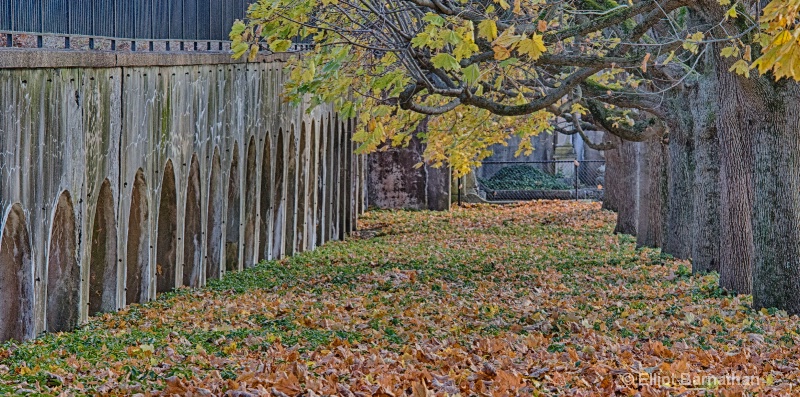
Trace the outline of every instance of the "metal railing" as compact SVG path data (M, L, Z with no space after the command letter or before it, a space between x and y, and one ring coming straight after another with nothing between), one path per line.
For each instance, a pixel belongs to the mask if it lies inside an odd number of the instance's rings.
M34 36L37 42L31 46L44 47L48 37L66 37L66 48L70 47L69 37L115 41L132 41L134 51L137 41L149 42L151 51L155 42L188 42L202 42L208 45L194 43L192 49L222 50L221 42L228 41L228 34L234 21L245 17L246 9L253 0L0 0L0 43L7 47L20 46L19 36Z
M482 167L476 170L479 193L489 201L509 201L546 199L579 200L602 200L605 171L605 161L600 160L574 161L488 161L483 163Z

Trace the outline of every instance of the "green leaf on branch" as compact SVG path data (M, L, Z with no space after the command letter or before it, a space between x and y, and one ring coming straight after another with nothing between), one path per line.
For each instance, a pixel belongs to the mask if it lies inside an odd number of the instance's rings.
M432 25L440 27L444 26L445 22L446 22L444 18L436 14L432 13L427 13L423 19L425 21L431 24Z
M242 42L233 42L232 45L233 57L237 59L241 57L248 51L249 47L250 46L246 43Z
M463 70L463 74L464 80L468 85L472 85L477 82L480 77L480 72L479 68L476 64L472 64Z
M430 41L431 38L429 33L426 31L420 33L411 40L412 45L414 48L418 48L426 46Z
M241 20L237 20L232 27L229 37L233 40L237 37L240 37L243 32L245 31L246 27L246 26Z
M292 44L291 40L282 39L278 39L270 43L270 50L277 53L278 52L284 52L288 51Z
M439 53L431 59L434 66L448 71L458 70L462 69L455 58L451 55L447 53Z

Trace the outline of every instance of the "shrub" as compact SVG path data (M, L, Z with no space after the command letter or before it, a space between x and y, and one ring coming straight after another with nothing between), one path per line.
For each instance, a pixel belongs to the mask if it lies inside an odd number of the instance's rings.
M480 182L486 190L568 190L573 187L557 176L551 175L531 165L514 165L502 169L489 179L480 179Z

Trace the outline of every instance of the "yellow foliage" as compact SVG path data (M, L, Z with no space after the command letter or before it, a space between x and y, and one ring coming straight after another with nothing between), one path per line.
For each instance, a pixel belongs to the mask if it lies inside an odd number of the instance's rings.
M796 80L800 80L800 34L800 25L798 25L798 17L800 17L800 0L772 0L764 9L760 22L763 28L761 33L756 36L756 40L762 47L761 55L747 69L756 68L761 75L771 71L776 79L787 77ZM738 73L743 73L745 67L737 62L732 68ZM750 56L748 50L745 55Z
M537 60L541 55L547 51L543 40L543 36L539 34L533 34L530 38L526 38L520 41L517 50L520 54L529 56L533 60Z

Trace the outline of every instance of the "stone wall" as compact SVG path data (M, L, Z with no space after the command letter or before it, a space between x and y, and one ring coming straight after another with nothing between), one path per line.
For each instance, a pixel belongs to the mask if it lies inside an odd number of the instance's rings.
M290 107L278 98L284 76L279 55L249 64L214 61L220 57L197 57L170 66L131 66L137 58L131 57L129 64L97 65L103 55L59 61L58 68L29 65L0 65L0 212L3 232L0 247L0 339L27 339L46 331L70 330L95 313L116 310L130 304L152 300L159 293L183 286L199 286L228 272L250 267L262 259L278 258L313 248L330 240L341 239L356 226L357 215L363 211L365 158L352 154L352 121L339 119L323 106L309 114L301 107ZM92 62L92 67L80 67L80 62ZM46 59L40 53L30 59Z

